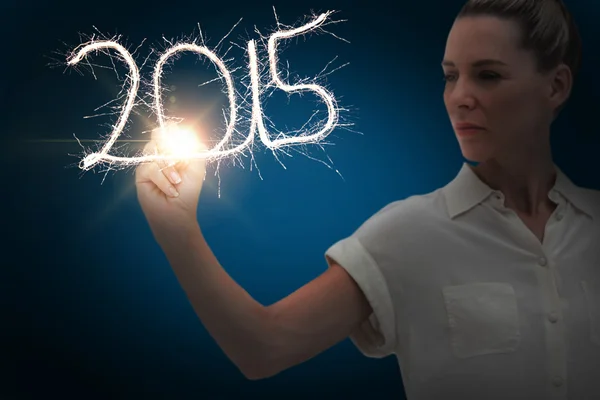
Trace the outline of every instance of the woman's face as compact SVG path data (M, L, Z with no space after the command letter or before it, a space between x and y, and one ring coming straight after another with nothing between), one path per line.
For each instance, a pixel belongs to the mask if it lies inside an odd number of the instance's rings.
M556 100L552 94L554 85L549 75L539 73L533 53L522 49L518 46L521 32L518 25L512 21L486 16L460 18L456 20L449 34L442 66L446 79L444 102L465 159L477 162L483 162L493 158L504 157L521 150L532 150L548 141L549 124L551 123ZM469 129L468 123L481 128Z

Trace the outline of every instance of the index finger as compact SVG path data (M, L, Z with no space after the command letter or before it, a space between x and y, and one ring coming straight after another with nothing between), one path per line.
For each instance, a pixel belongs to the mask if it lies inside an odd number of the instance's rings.
M151 131L151 139L148 145L148 150L151 155L169 155L165 145L167 139L166 135L168 134L167 130L170 127L166 126L164 127L157 127ZM175 160L163 159L157 159L155 161L162 170L176 163Z

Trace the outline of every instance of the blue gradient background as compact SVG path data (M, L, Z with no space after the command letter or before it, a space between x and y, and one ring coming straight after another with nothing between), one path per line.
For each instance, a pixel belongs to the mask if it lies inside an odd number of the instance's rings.
M76 143L31 143L24 140L88 138L97 139L111 119L81 119L113 96L118 88L114 75L100 73L99 80L46 67L53 50L69 50L59 42L78 45L77 32L93 33L92 24L105 33L122 33L134 47L148 37L143 54L164 35L170 37L191 33L199 22L213 46L241 16L244 20L232 38L243 46L254 25L265 32L275 24L271 6L275 5L283 23L292 24L311 11L340 10L335 19L349 19L329 30L351 41L349 45L324 34L291 42L282 55L300 76L312 76L335 56L351 65L328 77L329 87L351 111L345 114L362 135L342 130L336 131L326 151L344 177L303 156L284 158L284 170L268 152L255 155L263 180L255 170L227 167L221 168L221 198L217 198L217 179L211 177L202 192L199 218L210 245L227 272L259 301L270 305L326 270L323 254L330 245L352 233L366 219L389 202L436 189L454 178L463 161L443 107L441 62L448 30L462 3L454 0L404 1L334 2L330 1L264 2L168 2L112 0L98 3L70 2L59 5L48 2L2 3L0 33L3 40L0 87L2 107L2 256L0 260L1 352L0 398L115 398L210 399L326 396L330 398L402 398L402 383L395 357L379 360L367 359L347 340L306 363L263 381L247 381L215 344L196 317L150 231L137 203L131 172L104 175L81 172L72 166L80 149ZM584 42L584 65L570 103L555 125L553 142L557 164L578 184L600 189L598 115L600 108L598 62L600 9L588 0L567 1L578 22ZM219 125L220 105L226 100L217 87L195 88L214 68L188 57L176 64L169 79L178 84L186 111L217 104L205 117ZM301 123L314 106L309 95L287 101L276 95L265 110L281 127ZM245 68L244 52L233 49L231 55ZM323 156L315 147L310 155Z

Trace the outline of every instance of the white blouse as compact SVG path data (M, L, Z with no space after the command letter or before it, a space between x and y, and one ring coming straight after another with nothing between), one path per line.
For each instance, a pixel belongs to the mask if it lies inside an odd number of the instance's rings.
M557 180L548 197L558 205L546 226L542 244L513 211L505 207L502 193L493 190L479 179L466 162L456 178L446 186L426 195L413 196L388 205L364 223L355 233L333 245L326 253L327 262L334 260L348 271L364 292L374 311L369 320L351 336L351 340L366 355L372 357L397 356L408 400L469 399L503 400L600 399L600 192L575 186L557 167Z

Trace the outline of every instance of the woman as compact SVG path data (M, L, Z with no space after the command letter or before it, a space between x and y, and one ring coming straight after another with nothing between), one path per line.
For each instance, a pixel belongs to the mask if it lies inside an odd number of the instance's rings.
M408 399L460 398L465 399L583 399L600 393L600 230L599 192L577 187L553 164L549 139L551 122L569 97L580 56L579 38L570 15L560 0L468 0L450 31L442 65L446 79L444 101L464 157L478 165L465 164L453 181L437 191L390 204L364 223L352 236L333 245L326 253L329 268L318 278L271 306L263 307L230 278L214 256L203 237L195 213L205 171L203 161L161 169L156 163L139 166L136 176L139 200L151 227L199 318L227 355L249 379L265 378L307 360L348 337L369 357L397 355ZM156 148L155 140L147 148Z

